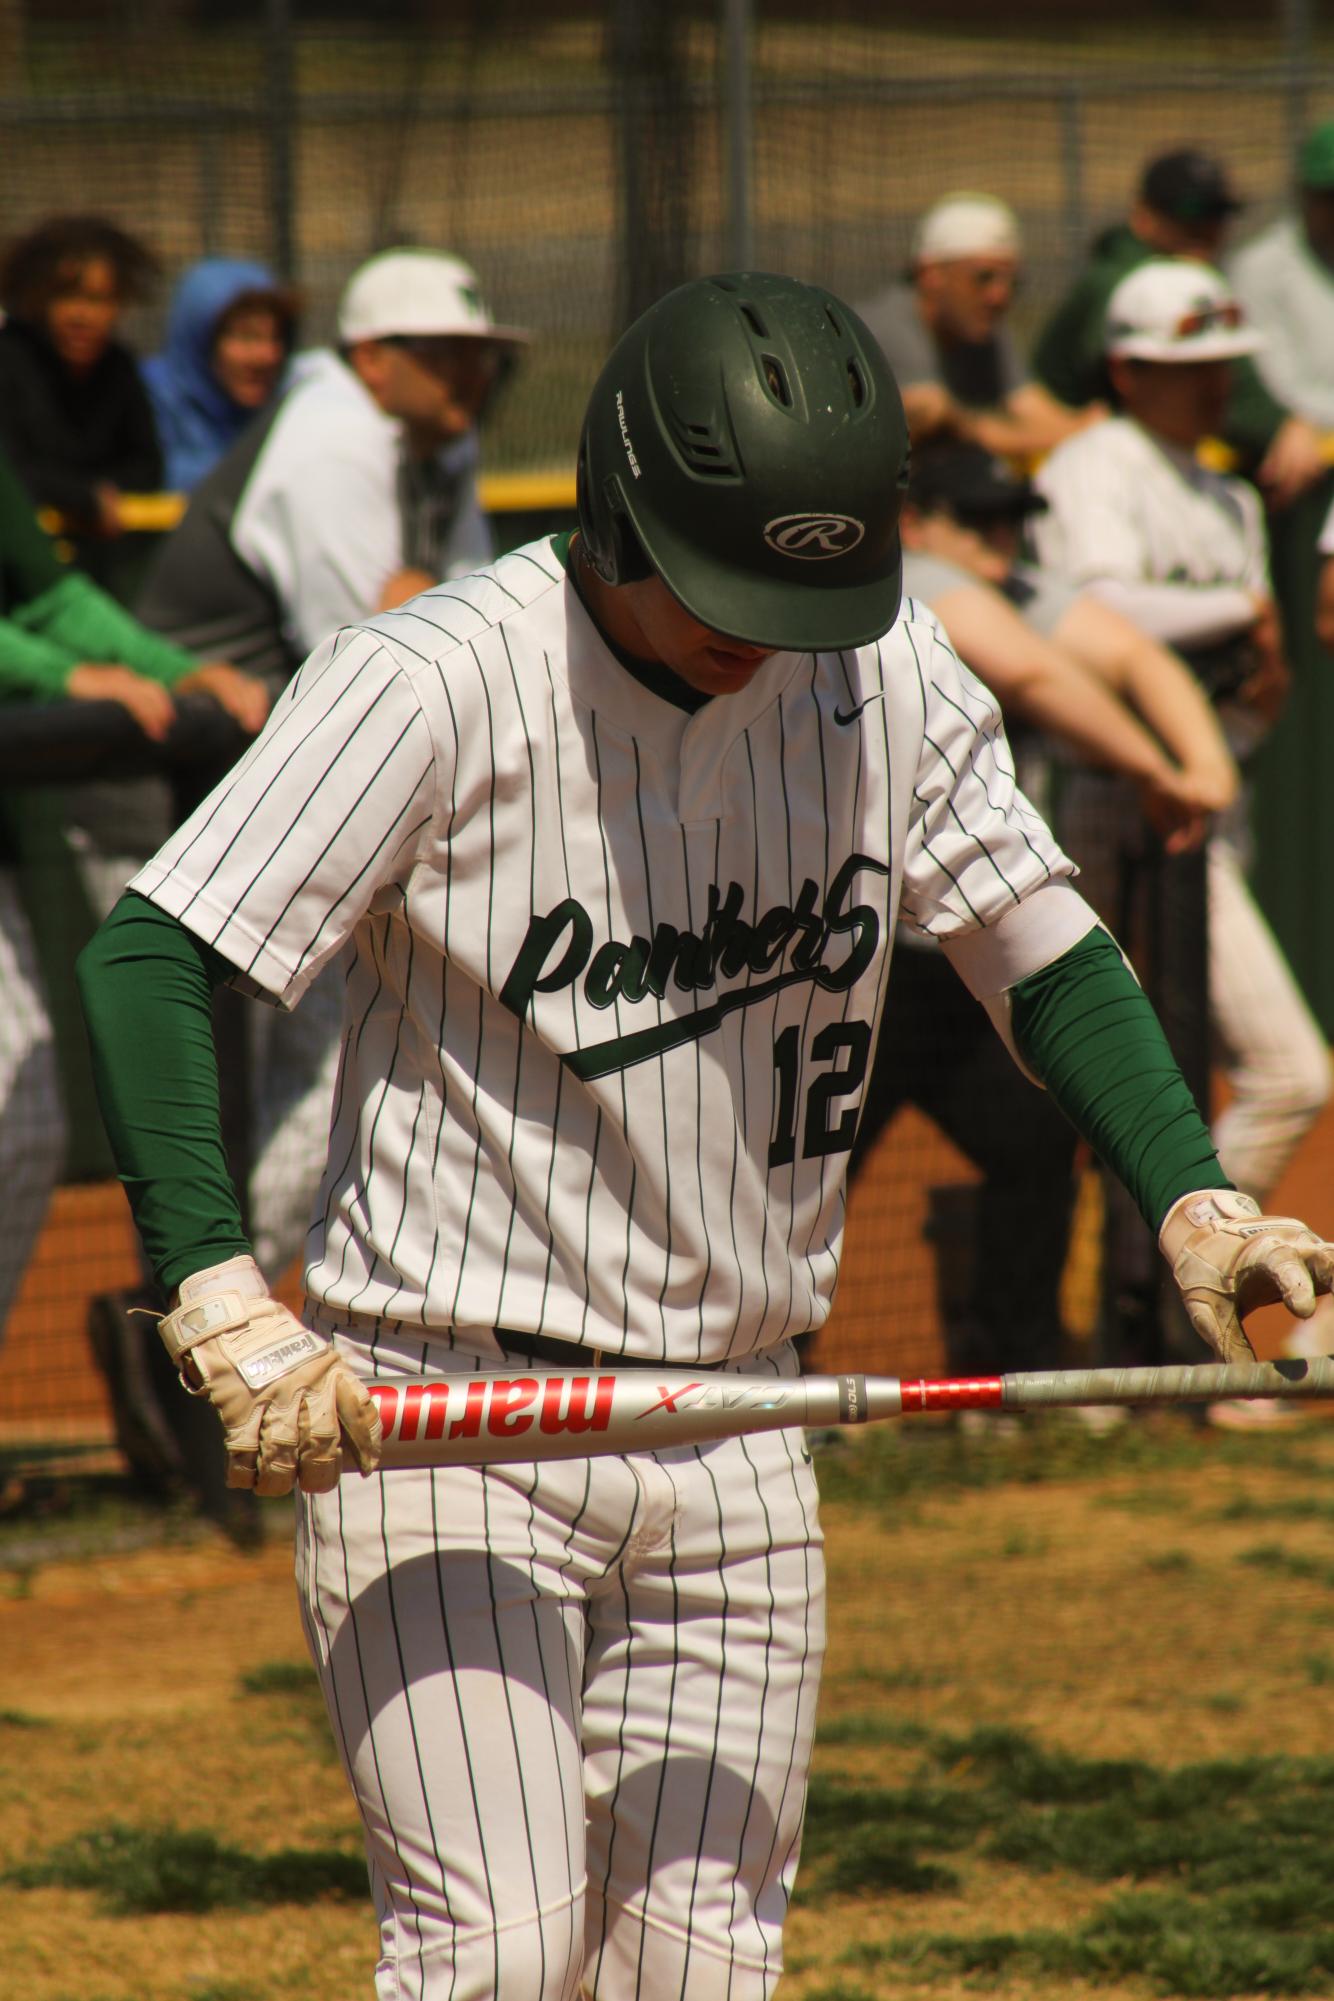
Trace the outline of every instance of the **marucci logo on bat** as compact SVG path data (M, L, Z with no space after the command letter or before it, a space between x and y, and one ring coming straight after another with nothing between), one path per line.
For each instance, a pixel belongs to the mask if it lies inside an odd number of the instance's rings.
M547 1435L606 1431L610 1420L615 1382L614 1376L553 1378L542 1384L530 1377L511 1378L479 1375L442 1378L427 1385L374 1382L366 1385L378 1409L385 1438L407 1441L449 1438L512 1437L534 1428ZM541 1409L533 1409L541 1390Z

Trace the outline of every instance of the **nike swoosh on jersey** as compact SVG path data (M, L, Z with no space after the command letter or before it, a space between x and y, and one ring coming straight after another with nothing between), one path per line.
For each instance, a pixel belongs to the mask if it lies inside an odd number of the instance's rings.
M857 719L866 707L872 703L883 699L883 692L879 691L868 697L855 707L846 713L836 706L833 711L833 718L837 725L848 726Z

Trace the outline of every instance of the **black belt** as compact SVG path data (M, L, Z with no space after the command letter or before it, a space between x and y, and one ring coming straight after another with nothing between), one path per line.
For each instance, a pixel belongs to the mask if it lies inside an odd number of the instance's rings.
M493 1331L507 1361L516 1355L529 1362L539 1362L559 1370L585 1370L597 1372L622 1368L661 1369L667 1367L683 1367L692 1370L712 1370L723 1366L718 1362L687 1361L675 1363L663 1358L646 1358L574 1342L561 1338L498 1328Z

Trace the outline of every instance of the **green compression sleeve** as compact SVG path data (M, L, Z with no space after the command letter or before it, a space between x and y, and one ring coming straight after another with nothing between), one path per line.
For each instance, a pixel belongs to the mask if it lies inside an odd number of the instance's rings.
M1014 1040L1025 1063L1104 1162L1125 1185L1154 1233L1178 1196L1201 1188L1230 1188L1198 1108L1173 1057L1154 1010L1107 932L1097 928L1042 970L1019 981L1009 992Z
M250 1250L225 1156L221 1126L218 1071L211 1021L211 992L235 971L226 960L172 917L132 892L125 895L78 959L79 986L90 1038L98 1099L111 1147L149 1262L167 1291L193 1272Z

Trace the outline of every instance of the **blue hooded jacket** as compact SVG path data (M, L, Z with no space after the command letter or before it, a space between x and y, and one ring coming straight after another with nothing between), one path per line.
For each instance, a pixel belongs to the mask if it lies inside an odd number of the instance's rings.
M278 291L278 282L265 266L247 261L221 258L199 261L182 276L174 292L163 350L142 363L142 374L150 398L165 462L165 478L170 489L191 491L258 413L235 402L225 391L212 370L212 350L219 320L238 299L248 293Z

